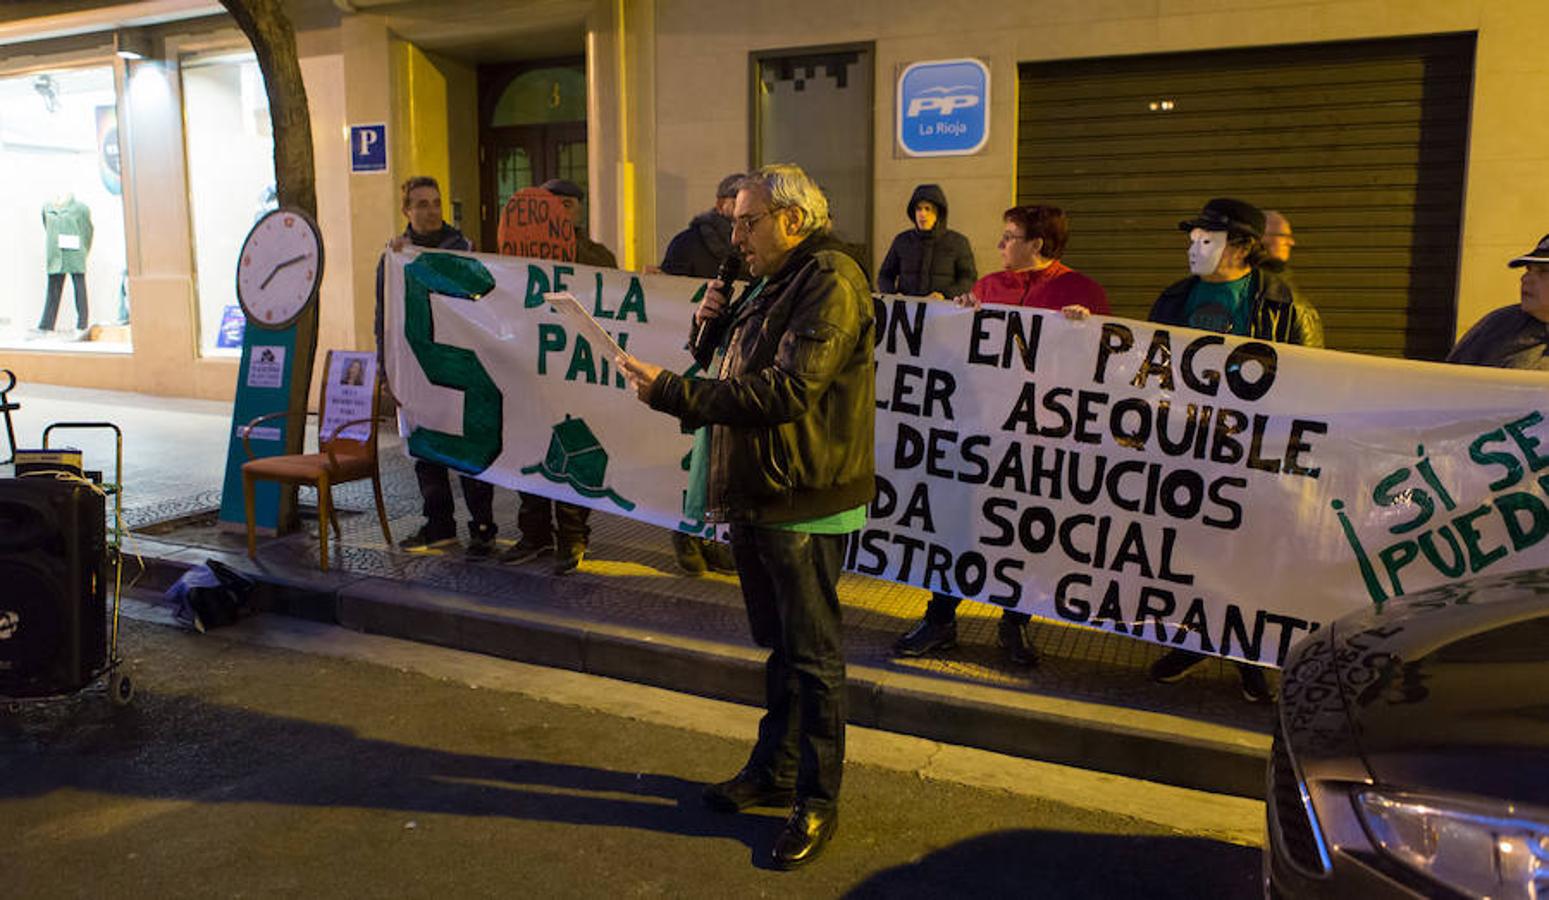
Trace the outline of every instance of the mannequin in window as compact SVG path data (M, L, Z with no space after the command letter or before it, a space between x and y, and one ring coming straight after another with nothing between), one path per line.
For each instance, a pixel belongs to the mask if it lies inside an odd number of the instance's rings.
M86 337L88 322L88 300L85 281L86 264L93 237L93 229L89 208L67 191L46 203L42 210L42 222L45 230L47 285L45 304L37 329L37 333L44 334L54 330L66 274L71 277L76 311L75 339Z

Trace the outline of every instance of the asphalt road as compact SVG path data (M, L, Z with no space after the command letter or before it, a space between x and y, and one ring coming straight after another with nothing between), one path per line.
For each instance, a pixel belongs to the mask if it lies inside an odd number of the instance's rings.
M119 710L97 695L0 712L0 894L14 898L215 896L400 897L792 896L1255 897L1261 851L1103 809L1102 796L1126 797L1121 779L1092 775L1091 804L1060 802L1029 789L991 790L894 765L882 737L865 753L883 764L858 763L853 736L838 836L825 855L806 869L782 874L761 863L782 820L778 811L730 817L709 812L697 800L701 782L730 776L745 757L753 712L695 698L640 699L648 689L569 673L565 698L527 695L549 683L549 671L422 647L405 653L449 655L437 678L381 652L371 662L313 651L363 637L333 629L316 630L303 642L259 636L261 623L203 637L126 619L123 641L141 688L133 705ZM1061 777L1066 797L1087 795L1078 775ZM991 770L1022 765L980 754Z

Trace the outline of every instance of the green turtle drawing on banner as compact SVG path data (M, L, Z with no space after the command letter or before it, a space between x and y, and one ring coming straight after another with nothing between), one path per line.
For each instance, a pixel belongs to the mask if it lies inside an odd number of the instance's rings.
M608 456L606 451L583 419L574 418L567 414L564 420L554 425L545 458L541 462L521 468L521 474L539 474L553 482L568 485L583 496L590 498L606 497L621 509L627 511L633 510L636 505L604 485Z

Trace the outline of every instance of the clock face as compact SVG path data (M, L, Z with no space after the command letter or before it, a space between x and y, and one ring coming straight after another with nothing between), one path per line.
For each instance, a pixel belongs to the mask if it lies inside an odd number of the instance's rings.
M293 322L315 295L323 270L322 242L316 226L309 216L297 210L279 209L268 213L254 225L243 244L238 260L236 286L238 299L249 322L260 327L283 328Z

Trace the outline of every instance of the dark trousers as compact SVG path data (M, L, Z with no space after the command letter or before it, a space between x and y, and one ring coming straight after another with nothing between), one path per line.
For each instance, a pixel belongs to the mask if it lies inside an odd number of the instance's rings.
M831 808L837 804L843 769L845 725L845 675L837 584L849 535L810 534L776 529L733 525L731 532L732 545L754 642L771 650L766 665L766 711L760 722L757 741L749 760L748 769L781 786L793 783L798 796L813 805Z
M455 510L450 481L450 470L445 466L423 460L416 460L414 469L423 501L423 512L430 529L456 534ZM460 478L464 500L470 515L470 535L491 540L497 531L492 510L494 485L462 474Z
M47 284L45 304L38 326L38 330L49 331L55 328L66 273L50 273L47 277ZM76 329L86 329L88 322L88 301L84 273L69 273L72 281L74 299L76 311Z
M550 499L539 495L519 491L518 527L522 537L529 542L547 545L555 542L560 546L587 545L590 531L587 523L589 508Z
M927 607L926 616L927 621L936 624L946 624L955 620L956 610L963 599L949 595L940 593L934 593ZM1031 618L1029 614L1019 612L1006 608L1003 612L1003 619L1025 625Z

